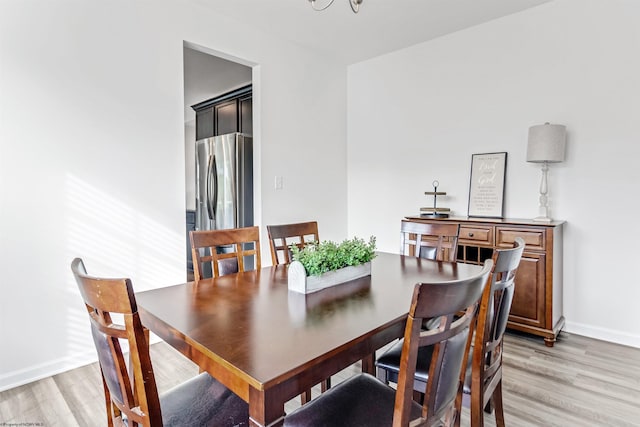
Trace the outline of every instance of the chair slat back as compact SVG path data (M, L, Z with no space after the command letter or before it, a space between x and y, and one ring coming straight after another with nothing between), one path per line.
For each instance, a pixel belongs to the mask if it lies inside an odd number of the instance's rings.
M318 226L316 221L308 222L267 226L272 262L273 265L284 264L289 264L292 260L290 247L293 243L300 249L310 243L319 242Z
M459 231L459 224L455 223L429 223L401 220L401 232L400 253L406 255L441 261L450 261L452 262L456 260Z
M490 300L491 304L487 304L485 308L487 315L485 321L489 327L489 338L494 341L501 340L506 329L508 317L513 298L515 283L515 279L524 249L525 243L522 238L516 237L513 249L497 249L493 257L495 265L492 275L491 293Z
M191 231L190 238L192 253L192 258L194 262L194 279L197 281L205 278L206 267L210 267L213 278L233 273L245 271L251 269L261 269L259 226L232 229ZM247 261L247 257L253 258L253 263Z
M109 425L118 425L124 415L130 425L139 424L145 426L162 425L160 405L148 347L148 331L142 326L137 308L132 284L129 279L105 279L89 276L81 259L75 258L70 266L90 317L92 334L97 351L103 379ZM123 352L123 346L129 350L129 362L130 368L128 371ZM121 324L115 323L114 316L124 319Z
M513 248L505 249L496 249L493 256L494 266L489 281L481 299L473 348L473 356L471 370L471 392L474 393L474 389L484 388L480 394L488 401L493 392L485 387L497 383L491 380L495 377L500 378L502 374L502 349L503 339L513 298L517 270L526 244L522 238L516 237ZM486 400L482 405L486 405Z
M414 378L419 347L433 346L430 362L429 378L426 387L422 414L424 425L437 425L442 418L453 420L456 416L456 397L462 393L462 374L468 354L471 341L472 322L475 318L479 301L493 265L493 260L487 260L479 273L472 277L445 283L418 283L415 288L405 329L396 396L393 425L397 427L409 425L414 386ZM425 320L439 317L440 321L437 328L425 330L421 327Z

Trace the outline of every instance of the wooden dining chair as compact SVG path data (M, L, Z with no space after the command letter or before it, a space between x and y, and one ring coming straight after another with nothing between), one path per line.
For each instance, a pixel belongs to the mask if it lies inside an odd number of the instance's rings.
M71 268L88 311L94 343L97 350L104 388L108 427L119 425L154 427L159 426L248 426L248 405L241 399L205 372L171 389L162 395L158 394L152 365L149 353L149 331L141 324L131 280L127 279L106 279L89 276L81 259L77 258L71 262ZM125 361L123 347L129 351L129 367Z
M214 230L189 231L194 267L194 281L206 278L210 270L212 277L218 277L223 275L261 268L259 226L242 228Z
M276 225L267 225L267 229L270 247L272 261L272 265L276 265L289 264L293 261L290 248L293 243L300 249L311 243L319 243L318 225L316 221ZM331 378L327 378L321 382L321 392L323 393L331 387ZM304 404L311 400L311 390L307 390L301 396L301 403Z
M502 396L502 381L503 339L513 298L515 287L515 278L525 246L524 240L516 236L513 249L496 249L493 258L495 265L490 278L491 282L483 294L480 305L472 352L465 380L464 392L466 396L470 396L471 427L479 427L484 426L484 410L489 414L495 407L496 426L505 427Z
M489 413L495 407L496 426L505 427L502 400L502 370L503 338L507 323L513 297L515 277L525 245L523 238L517 237L513 248L495 250L492 258L494 265L481 299L472 345L471 355L468 359L464 381L463 393L456 404L459 409L465 396L464 404L470 407L472 427L484 426L483 408ZM401 368L402 343L399 342L377 359L377 377L386 383L396 382ZM422 349L416 369L414 388L417 391L423 390L429 376L429 362L433 349L427 347Z
M400 253L406 255L441 261L450 261L452 262L456 260L459 229L459 224L446 222L440 223L426 223L403 220L401 222L401 236Z
M333 426L386 426L405 427L411 422L427 426L453 425L457 417L456 408L457 396L462 393L462 369L469 350L470 340L470 329L484 287L493 264L493 260L487 260L479 273L471 278L442 283L420 283L415 285L405 329L397 390L368 374L359 374L346 380L285 417L283 426L294 427ZM419 348L433 347L433 356L429 360L430 377L424 391L426 396L422 405L413 400L414 380L416 361L420 356ZM425 318L442 318L437 328L429 330L421 329Z
M270 246L272 265L287 264L291 263L292 259L290 247L293 243L300 249L310 243L319 243L318 223L315 221L308 222L277 225L267 225L267 229Z

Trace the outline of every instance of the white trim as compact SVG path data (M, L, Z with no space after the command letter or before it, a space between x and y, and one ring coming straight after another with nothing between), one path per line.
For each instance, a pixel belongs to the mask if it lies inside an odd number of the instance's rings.
M45 378L83 366L97 361L97 355L94 349L83 354L79 354L62 358L20 370L7 373L7 374L0 376L0 392Z
M620 331L595 326L572 322L567 321L565 325L565 329L567 332L592 338L606 341L614 343L633 347L640 348L640 336Z
M89 351L81 354L69 356L45 363L33 366L26 369L10 372L4 375L0 376L0 392L39 380L53 376L67 371L97 362L97 354L94 348ZM152 332L150 335L150 345L163 341Z

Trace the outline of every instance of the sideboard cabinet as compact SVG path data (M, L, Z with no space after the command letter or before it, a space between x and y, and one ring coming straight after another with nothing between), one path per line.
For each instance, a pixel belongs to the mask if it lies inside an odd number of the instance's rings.
M554 221L550 223L542 223L529 220L456 217L434 219L417 216L409 216L405 219L420 222L452 222L460 224L457 258L459 262L479 264L492 257L494 249L512 247L516 237L521 237L525 242L525 248L516 277L514 296L508 323L510 329L529 333L544 337L545 345L552 347L564 323L562 308L562 233L563 221Z

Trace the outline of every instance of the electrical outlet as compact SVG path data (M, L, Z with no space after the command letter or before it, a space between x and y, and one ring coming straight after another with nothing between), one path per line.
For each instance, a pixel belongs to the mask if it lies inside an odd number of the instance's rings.
M274 185L276 190L282 190L283 188L283 176L275 176L275 181Z

